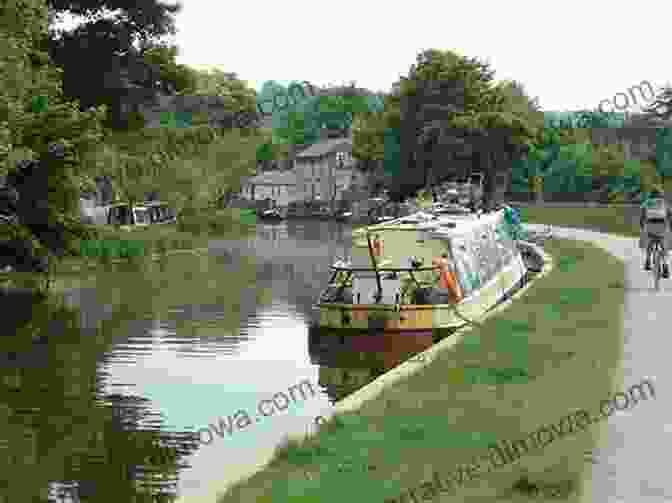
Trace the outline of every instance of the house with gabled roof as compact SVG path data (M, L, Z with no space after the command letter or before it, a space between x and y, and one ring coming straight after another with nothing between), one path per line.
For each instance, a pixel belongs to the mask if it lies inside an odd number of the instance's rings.
M356 168L356 162L352 155L352 138L323 138L322 139L301 152L295 156L294 170L296 174L296 191L298 200L330 202L342 200L344 192L350 189L354 185L362 184L362 176Z

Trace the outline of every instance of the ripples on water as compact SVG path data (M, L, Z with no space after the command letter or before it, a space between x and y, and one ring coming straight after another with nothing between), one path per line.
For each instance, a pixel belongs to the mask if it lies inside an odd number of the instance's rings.
M229 468L238 465L251 467L259 461L256 453L276 446L284 434L301 431L333 404L432 343L431 335L403 336L388 334L346 340L332 334L308 336L313 304L328 275L328 267L335 257L350 254L350 226L329 222L289 222L258 226L255 237L236 240L210 240L207 255L178 254L153 263L115 265L59 277L61 288L44 301L25 293L4 293L1 297L3 347L0 356L0 464L0 493L9 501L45 501L59 491L101 502L114 494L114 502L151 501L150 494L180 495L186 503L206 494L214 502L213 484L231 482L241 474ZM305 379L316 384L318 395L273 418L204 447L198 443L195 431L238 409L254 410L257 402Z

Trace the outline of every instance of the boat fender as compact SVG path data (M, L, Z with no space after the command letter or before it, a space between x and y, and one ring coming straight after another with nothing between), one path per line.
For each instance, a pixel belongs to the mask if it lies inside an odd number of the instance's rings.
M381 258L383 255L383 243L379 236L377 234L373 242L374 257L375 256Z
M448 291L454 302L459 302L462 300L463 296L458 282L453 271L449 267L448 261L446 257L442 257L436 261L438 267L440 272L439 277L439 283L438 285L440 289Z

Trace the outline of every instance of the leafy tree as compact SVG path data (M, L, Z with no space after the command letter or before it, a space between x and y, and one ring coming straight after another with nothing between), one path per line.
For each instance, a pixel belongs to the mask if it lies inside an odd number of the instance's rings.
M159 89L181 86L186 78L182 69L176 66L169 68L164 59L171 54L169 49L156 49L148 54L148 59L162 61L164 65L150 64L144 60L142 52L138 47L145 49L156 46L155 41L165 35L175 33L173 15L181 10L180 4L170 5L151 0L142 0L134 3L110 1L80 3L76 2L56 0L49 3L54 19L60 14L67 13L82 16L84 22L70 32L53 26L41 41L41 49L47 51L56 65L64 71L63 91L67 98L79 101L84 108L105 104L109 111L108 125L117 128L125 128L123 106L129 101L136 104L153 99ZM87 72L81 71L83 61L86 66ZM162 79L170 79L170 83L162 82ZM160 58L157 52L163 52Z
M157 43L155 44L148 44L140 50L144 62L158 69L158 78L165 91L169 93L186 94L195 94L197 87L197 80L198 76L196 71L185 65L176 64L176 58L179 52L177 46L163 43ZM149 82L145 82L146 87L151 87L153 83Z
M47 4L55 16L66 13L83 18L88 22L94 22L104 16L110 18L113 22L123 24L129 32L133 34L134 39L144 42L167 35L175 35L176 31L173 16L181 11L182 5L178 3L172 4L160 2L156 0L138 0L131 2L123 0L88 0L84 2L77 0L48 0ZM53 34L63 33L63 30L52 30Z
M656 144L655 163L656 171L661 178L664 194L668 200L672 191L672 128L659 128L656 132Z
M217 96L223 99L225 109L232 113L233 124L240 128L256 128L259 124L259 116L256 110L256 92L234 74L223 72L217 69L209 70L198 70L190 69L193 73L195 81L194 88L179 94L184 94L208 96Z
M0 238L3 242L0 268L8 265L20 269L44 269L44 260L37 258L49 255L61 256L75 250L74 241L84 235L91 235L86 227L79 223L79 192L81 185L81 175L78 171L79 156L102 140L101 120L105 112L102 108L81 113L77 104L63 101L59 71L51 65L47 54L40 50L39 43L46 30L47 10L42 0L30 0L28 7L24 1L7 4L1 21L8 26L0 26L0 44L4 49L0 54L0 63L6 71L0 74L0 130L4 131L1 152L9 189L4 192L6 201L11 192L10 204L3 204L10 214L0 225ZM16 158L13 152L23 152L24 161L14 165ZM35 107L34 96L42 96L40 107ZM22 261L24 255L28 260Z
M457 173L446 170L446 160L457 157L471 158L486 175L486 201L490 199L494 191L496 174L510 165L510 159L517 157L527 149L526 145L536 133L529 115L512 105L514 94L510 92L510 84L492 85L493 74L488 65L473 59L465 58L453 52L431 49L419 54L407 77L402 78L398 86L401 151L400 165L404 167L390 194L397 201L423 187ZM389 114L389 124L392 128L396 123L395 111L386 110Z

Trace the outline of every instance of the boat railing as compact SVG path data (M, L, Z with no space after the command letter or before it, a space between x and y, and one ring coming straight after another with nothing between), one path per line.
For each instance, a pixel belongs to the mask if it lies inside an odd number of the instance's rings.
M355 267L341 266L331 265L330 269L337 272L341 271L348 272L375 272L376 270L379 272L411 272L430 271L435 270L440 268L439 265L420 267L415 268L415 267L398 268L386 267L379 267L375 268L371 267Z

